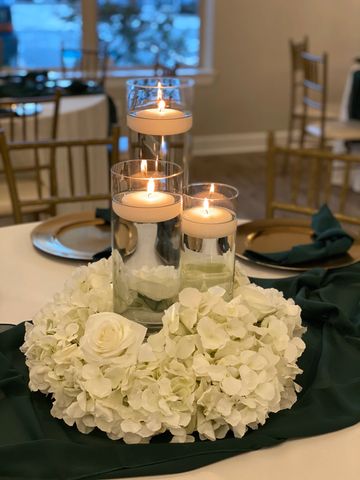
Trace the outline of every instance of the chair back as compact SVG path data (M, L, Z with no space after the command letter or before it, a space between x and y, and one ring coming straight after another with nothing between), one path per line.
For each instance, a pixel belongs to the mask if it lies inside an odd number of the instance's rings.
M319 148L323 148L325 145L325 122L326 118L328 66L328 57L326 53L319 55L314 55L308 52L303 52L301 55L303 63L304 72L303 85L303 96L302 100L303 106L302 137L301 146L303 146L306 127L310 119L309 116L311 110L319 112L319 123L320 129L319 144Z
M6 98L0 100L0 108L8 112L0 122L0 127L5 129L8 138L11 142L20 141L24 141L45 139L56 139L57 135L61 94L58 89L54 95L45 97L36 97ZM40 127L41 115L44 108L50 109L51 119L48 130L44 133L44 127Z
M103 44L99 49L73 48L65 48L62 43L61 50L61 70L65 78L69 78L87 81L91 80L95 81L103 87L106 79L109 58L108 57L108 44Z
M306 36L300 42L296 42L291 39L289 40L290 62L290 87L289 110L287 138L286 144L288 148L292 147L295 137L295 129L301 125L298 122L302 120L303 113L302 99L304 70L303 66L302 53L308 51L309 45L308 37ZM287 171L289 161L288 157L284 156L284 161L282 169L284 173Z
M289 40L290 60L290 115L295 114L295 108L301 101L301 97L300 93L303 88L303 66L302 53L307 52L309 48L309 44L308 38L306 35L300 42L296 42L291 39Z
M290 54L291 66L291 71L294 72L303 71L303 64L301 54L308 51L309 47L309 41L307 36L305 36L302 41L296 42L290 38L289 43Z
M276 146L273 133L269 133L268 139L267 162L267 184L266 213L269 218L273 217L275 212L279 211L302 214L311 215L317 211L319 196L322 203L327 203L337 218L341 221L360 226L360 213L358 205L360 204L360 195L350 191L349 182L351 169L355 167L360 168L360 156L334 154L326 150L314 149L292 149ZM279 175L280 166L284 153L293 159L289 172L289 178ZM335 171L342 177L335 187L332 177ZM336 170L333 169L336 160Z
M170 67L164 64L160 61L160 55L158 54L155 61L154 68L154 76L159 77L175 77L177 74L177 69L179 68L179 64L176 62L174 66Z
M110 198L109 190L103 193L94 192L92 187L96 182L95 176L91 170L90 155L96 156L96 160L104 158L104 168L110 171L110 166L119 160L119 150L118 145L120 134L119 127L114 125L111 137L99 139L73 140L54 140L31 142L8 143L4 131L0 129L0 152L3 160L5 177L7 182L10 195L15 223L22 223L24 213L34 210L53 214L57 205L61 204L103 200ZM36 181L37 191L36 198L26 199L22 198L18 186L23 175L27 175ZM33 159L33 165L24 167L16 165L16 151ZM59 172L62 184L66 184L68 193L60 196L58 186ZM90 149L99 149L103 149L103 156L99 155L100 151L90 152ZM110 186L110 177L108 185Z

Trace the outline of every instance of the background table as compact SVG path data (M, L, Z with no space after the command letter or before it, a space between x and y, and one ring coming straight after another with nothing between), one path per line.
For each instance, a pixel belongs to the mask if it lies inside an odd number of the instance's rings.
M278 446L248 453L189 472L168 476L136 477L140 480L145 478L155 480L239 480L239 478L249 480L336 480L340 478L346 480L358 480L360 473L360 458L359 454L360 438L360 423L352 427L328 434L299 440L290 441ZM60 290L73 269L82 263L58 259L36 251L31 244L30 233L37 223L0 228L0 322L16 324L29 318L51 298L54 293ZM275 269L255 267L247 262L241 262L247 274L255 276L273 278L288 275Z

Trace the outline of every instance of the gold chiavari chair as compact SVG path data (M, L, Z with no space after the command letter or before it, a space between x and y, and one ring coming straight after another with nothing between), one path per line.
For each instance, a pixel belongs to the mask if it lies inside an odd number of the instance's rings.
M110 193L93 193L91 187L94 179L91 171L89 157L89 149L103 147L104 168L110 170L110 166L118 161L119 155L118 145L120 135L119 126L114 126L111 137L99 139L73 140L54 140L31 142L8 143L4 132L0 130L0 151L4 165L4 172L8 187L13 211L14 223L21 223L25 214L32 212L51 214L56 206L60 204L104 200L110 198ZM49 152L46 163L37 161L30 167L15 167L12 155L17 152L32 153L34 159L39 159L40 155ZM32 198L24 198L19 190L18 178L26 172L32 175L36 183L36 191ZM57 163L61 152L61 161L67 165L67 172L61 171L62 182L67 181L69 189L69 195L58 195L58 182ZM79 192L77 186L79 176L84 186L84 191ZM111 150L111 158L109 163L107 152ZM74 174L76 169L78 175ZM46 177L44 181L44 173Z
M290 89L289 112L289 119L287 137L287 147L291 147L293 143L294 131L297 121L301 120L302 116L301 94L303 87L303 63L301 55L304 52L308 51L309 45L309 41L306 35L303 40L299 42L295 42L291 38L289 42L290 58Z
M350 191L349 182L349 174L352 166L360 165L360 156L346 154L342 155L334 154L329 151L318 149L298 149L276 146L273 133L269 133L267 155L267 181L266 214L268 218L273 217L275 213L280 211L300 214L311 215L317 211L319 199L330 206L335 216L341 221L351 224L360 226L360 195ZM289 181L284 182L284 177L277 175L284 153L297 160L291 166L289 173ZM344 165L344 173L341 186L334 186L331 181L332 167L335 160ZM316 175L314 176L313 164L317 164L320 160L322 169L315 169Z
M289 112L286 147L290 148L295 145L300 146L301 135L294 135L301 130L304 113L303 95L304 87L304 66L303 53L309 52L309 41L307 36L299 42L289 39L290 63L290 87ZM339 105L328 102L325 114L326 119L335 120L339 117ZM318 120L321 116L321 112L315 109L308 109L306 113L308 118L314 120ZM285 155L283 167L283 172L287 172L289 159Z
M159 77L175 77L177 74L178 64L176 63L174 67L170 67L160 64L162 63L157 62L154 66L154 76Z
M302 58L304 70L302 103L303 105L303 112L301 130L300 147L303 147L307 136L313 136L317 141L317 146L322 149L327 145L329 141L338 140L345 142L360 141L360 121L353 120L349 121L328 120L327 116L328 102L328 57L326 53L319 55L314 55L308 52L302 52L301 56ZM314 121L314 112L317 112L318 118Z
M179 65L177 61L172 67L166 65L161 62L160 58L160 54L159 53L156 57L154 65L154 76L159 77L175 77L177 74L177 70L179 67Z
M60 91L56 91L54 95L45 97L36 97L8 98L0 100L0 108L10 113L0 120L0 126L6 133L8 141L12 142L23 141L35 141L49 139L54 141L57 137L61 95ZM18 164L24 169L19 180L19 187L26 198L33 198L34 195L38 188L35 180L31 177L30 172L31 168L39 169L39 165L36 164L39 160L37 156L35 159L35 166L32 159L25 155L17 154ZM0 217L7 217L12 216L12 206L5 175L4 168L0 160ZM46 113L46 120L41 117L44 109L48 110Z
M99 85L104 86L107 73L109 60L108 53L108 45L104 44L97 49L71 48L67 48L62 43L60 52L61 58L61 71L65 78L70 78L84 81L95 80Z
M315 141L316 148L322 149L331 147L331 142L336 141L342 142L347 149L351 141L360 141L360 121L355 120L345 121L332 120L327 118L328 98L328 57L326 53L319 55L314 55L308 52L303 52L301 55L303 62L304 71L302 104L303 102L303 115L301 125L300 148L304 148L306 140L310 137ZM321 170L322 163L320 159L312 165L313 178L317 178ZM344 166L346 171L345 175L349 177L349 169L351 165L348 161ZM313 112L317 112L318 118L314 119Z

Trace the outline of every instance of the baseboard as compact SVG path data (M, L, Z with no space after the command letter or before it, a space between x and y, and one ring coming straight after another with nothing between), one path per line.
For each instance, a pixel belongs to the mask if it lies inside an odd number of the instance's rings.
M193 155L198 156L245 153L254 152L264 152L266 149L267 132L251 132L246 133L209 135L194 136L193 141ZM281 144L285 142L287 134L287 131L278 131L276 134L276 141Z

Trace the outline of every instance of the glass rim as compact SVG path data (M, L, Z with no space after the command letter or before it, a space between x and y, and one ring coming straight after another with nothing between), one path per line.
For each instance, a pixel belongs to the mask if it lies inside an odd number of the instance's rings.
M116 176L120 176L125 179L129 178L137 180L148 180L152 178L157 181L164 179L169 179L174 178L183 174L183 168L179 165L174 162L167 161L163 160L158 160L158 164L165 165L173 165L177 171L168 175L166 174L156 177L139 177L133 174L129 175L122 173L118 172L117 169L119 165L131 164L135 164L135 162L141 164L142 160L156 162L156 159L143 158L141 159L133 159L125 160L118 162L111 167L111 175ZM162 174L161 170L159 173Z
M207 186L205 185L211 186L211 184L217 185L223 187L225 187L234 193L230 196L226 196L223 200L235 200L239 195L239 190L235 187L231 185L223 183L215 182L194 182L196 183L191 183L186 186L183 187L183 195L187 197L193 199L198 200L200 199L196 195L192 195L188 193L187 192L188 189L194 186L196 187L199 186ZM220 199L213 199L209 198L208 200L215 201L220 201Z
M145 77L129 79L125 82L128 87L135 87L145 89L151 89L158 88L157 84L153 85L141 85L136 82L148 80L153 80L157 82L164 80L172 80L176 79L180 82L179 85L164 85L162 84L161 88L165 90L167 89L180 88L180 89L192 87L195 85L195 79L188 77L168 77L170 76L163 77L159 77L156 76L152 77Z

